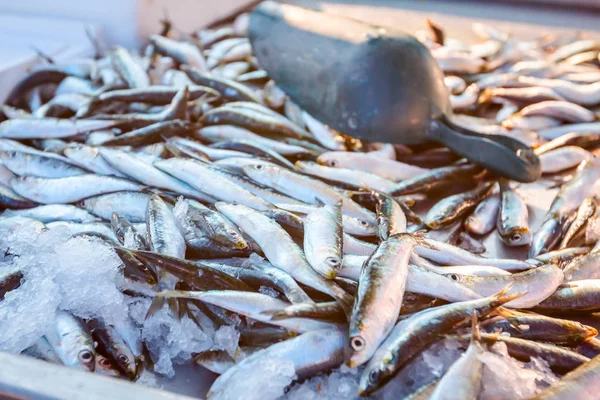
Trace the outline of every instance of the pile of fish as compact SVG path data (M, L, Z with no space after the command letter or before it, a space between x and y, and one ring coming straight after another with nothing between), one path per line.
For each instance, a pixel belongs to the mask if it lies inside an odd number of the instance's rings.
M167 24L161 35L152 35L144 52L97 47L97 57L60 65L49 59L17 84L0 110L0 249L0 350L25 353L58 364L132 380L153 372L173 377L173 364L196 363L220 375L208 392L214 399L261 398L335 398L365 396L421 399L484 398L590 399L600 378L600 345L595 328L571 319L600 310L600 159L593 154L600 143L600 80L599 41L577 37L549 37L524 42L484 24L474 24L475 45L448 38L436 23L415 34L429 48L445 73L457 124L486 134L512 136L528 144L540 155L546 182L560 187L539 229L532 233L527 205L517 185L491 174L434 144L411 146L361 142L329 128L296 106L258 66L247 37L248 15L244 14L227 26L184 35ZM486 257L481 238L497 233L506 247L529 247L529 260Z

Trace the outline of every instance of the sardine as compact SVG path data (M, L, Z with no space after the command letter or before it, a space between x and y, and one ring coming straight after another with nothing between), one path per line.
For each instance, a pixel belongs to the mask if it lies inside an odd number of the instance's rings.
M308 262L316 271L328 279L332 279L336 277L341 266L342 260L343 236L342 225L341 202L331 206L326 205L312 212L305 217L304 222L304 251Z

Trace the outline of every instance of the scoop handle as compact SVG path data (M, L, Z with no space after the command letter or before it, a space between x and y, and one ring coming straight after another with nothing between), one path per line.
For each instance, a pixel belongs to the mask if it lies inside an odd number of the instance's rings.
M457 127L443 117L432 121L430 126L429 135L431 139L442 143L456 153L498 175L515 181L528 183L537 180L541 175L541 163L531 148L519 141L503 135L497 135L481 134L461 127Z

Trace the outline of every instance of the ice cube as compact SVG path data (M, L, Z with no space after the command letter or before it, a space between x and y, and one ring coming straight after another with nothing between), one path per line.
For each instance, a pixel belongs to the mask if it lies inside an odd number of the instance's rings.
M238 343L240 334L233 326L223 325L215 333L213 339L214 343L212 349L215 350L224 350L233 358L238 348Z
M482 378L482 389L479 397L482 400L503 399L509 400L514 399L527 399L532 397L548 386L548 382L552 382L557 379L554 375L543 363L533 362L528 365L510 357L505 343L499 342L490 347L490 351L483 353L480 358L484 364L484 368Z

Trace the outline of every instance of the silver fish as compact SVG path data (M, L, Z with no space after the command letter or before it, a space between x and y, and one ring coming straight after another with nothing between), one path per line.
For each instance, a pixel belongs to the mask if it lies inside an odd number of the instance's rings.
M304 222L304 251L308 262L315 270L326 278L331 279L335 278L342 262L342 249L343 245L342 228L341 202L333 206L324 206L312 212L305 217Z
M508 182L501 180L500 184L501 192L501 203L497 221L497 230L503 242L509 246L518 246L527 245L531 242L532 234L529 228L529 213L525 202L515 189L511 188Z
M154 163L157 168L185 182L194 188L211 197L221 200L235 202L260 210L267 210L273 207L270 203L244 189L238 185L232 182L220 174L211 170L208 166L204 165L200 162L194 160L177 158L158 161Z
M320 201L328 205L332 205L342 201L342 213L371 222L375 222L375 215L370 211L365 209L350 199L345 197L330 186L318 180L306 177L283 168L271 165L257 164L251 167L243 167L244 173L259 183L280 191L283 193L309 204L316 204Z
M61 311L57 311L55 319L54 326L45 333L46 338L65 366L72 368L93 371L95 367L95 353L92 339L84 329L80 321L67 312Z
M54 179L31 177L22 177L14 178L10 184L11 188L18 194L28 199L44 204L52 204L71 203L100 194L130 190L137 191L141 190L143 186L128 180L110 176L105 176L89 174Z

